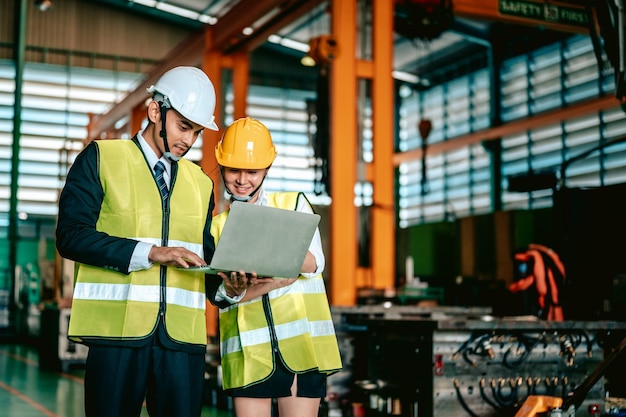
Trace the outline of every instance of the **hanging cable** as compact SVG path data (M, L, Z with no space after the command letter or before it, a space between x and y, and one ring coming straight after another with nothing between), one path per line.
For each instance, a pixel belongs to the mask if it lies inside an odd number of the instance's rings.
M472 417L479 417L468 405L465 401L460 391L460 381L456 377L453 382L457 397L458 400L463 409Z
M488 397L488 396L485 389L486 384L486 380L483 376L480 381L479 385L479 389L481 397L485 402L497 411L500 411L502 408L502 406L496 403Z

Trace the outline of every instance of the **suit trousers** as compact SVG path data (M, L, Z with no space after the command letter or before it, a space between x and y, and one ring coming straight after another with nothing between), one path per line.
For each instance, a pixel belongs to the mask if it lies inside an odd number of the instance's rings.
M164 348L158 341L156 334L149 344L138 347L126 347L102 345L90 345L85 372L85 407L86 417L139 417L145 399L148 414L152 417L197 417L201 415L205 365L205 357L203 353L192 353Z

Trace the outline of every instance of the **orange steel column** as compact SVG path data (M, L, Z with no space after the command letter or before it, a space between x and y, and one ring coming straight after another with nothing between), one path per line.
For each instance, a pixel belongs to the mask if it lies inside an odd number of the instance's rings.
M331 250L330 301L333 306L350 306L356 303L357 236L356 221L356 209L354 205L354 187L356 179L357 139L356 101L357 93L355 49L356 43L356 0L332 1L332 32L338 44L338 53L330 69L330 158L330 174L332 203L330 209L330 244Z
M203 134L201 167L212 179L214 183L214 194L216 202L216 206L214 214L221 211L217 205L218 197L222 192L222 183L215 156L214 150L224 130L223 121L223 109L224 103L222 103L223 91L221 72L222 66L222 54L213 46L213 32L212 28L208 28L205 33L205 48L202 65L202 69L207 73L215 88L217 101L215 111L215 121L219 128L219 131L213 131L208 129L204 129ZM206 318L207 338L216 338L218 334L218 309L207 300L205 318Z
M241 118L247 116L247 98L249 83L249 53L245 52L238 52L232 55L233 61L233 79L234 101L234 119Z
M211 80L215 88L217 101L215 111L215 121L220 131L213 131L205 128L203 132L202 154L203 156L200 165L204 172L211 177L214 183L214 193L216 197L222 194L222 183L215 156L214 150L216 145L225 129L223 111L224 106L223 99L222 70L223 56L221 52L214 47L213 40L213 28L209 27L205 33L205 50L202 64L202 68L207 74ZM216 205L216 212L222 211Z
M130 117L129 125L130 135L132 136L136 134L142 127L142 123L147 117L147 109L144 101L133 108Z
M392 162L394 151L394 127L393 123L394 115L394 85L392 76L393 44L393 2L386 0L373 0L373 94L372 98L373 108L373 198L371 234L371 251L373 282L375 288L393 288L395 284L395 220L394 197L394 171Z

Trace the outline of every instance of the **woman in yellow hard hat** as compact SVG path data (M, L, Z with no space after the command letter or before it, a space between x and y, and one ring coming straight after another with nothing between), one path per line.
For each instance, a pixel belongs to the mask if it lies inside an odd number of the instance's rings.
M317 417L321 398L326 397L326 376L341 369L342 365L322 274L325 263L318 229L308 250L299 278L263 278L235 271L228 274L220 273L221 281L216 280L212 288L208 288L207 294L212 303L219 307L219 321L223 384L224 391L232 397L237 417L271 417L272 398L277 398L279 416ZM226 189L232 200L312 213L313 209L303 193L297 192L265 192L262 185L277 153L269 131L259 120L244 117L231 124L216 147L215 153ZM213 219L211 231L217 243L228 214L228 210Z

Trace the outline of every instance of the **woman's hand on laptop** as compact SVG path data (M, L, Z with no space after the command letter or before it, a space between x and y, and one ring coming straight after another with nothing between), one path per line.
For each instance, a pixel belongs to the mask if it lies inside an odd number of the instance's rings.
M266 294L275 289L283 287L290 285L295 282L298 278L283 278L261 277L256 277L250 279L251 284L245 296L242 300L243 301L249 300Z
M226 293L229 297L236 297L241 295L245 291L246 291L249 285L249 278L244 271L232 271L228 273L219 272L218 275L222 278L224 286Z
M264 295L274 289L280 288L291 284L297 280L297 278L291 278L287 279L283 278L261 277L257 276L255 272L247 274L243 271L233 271L227 274L221 272L217 274L222 278L226 294L230 297L236 297L241 296L245 291L245 296L239 301L246 301Z

